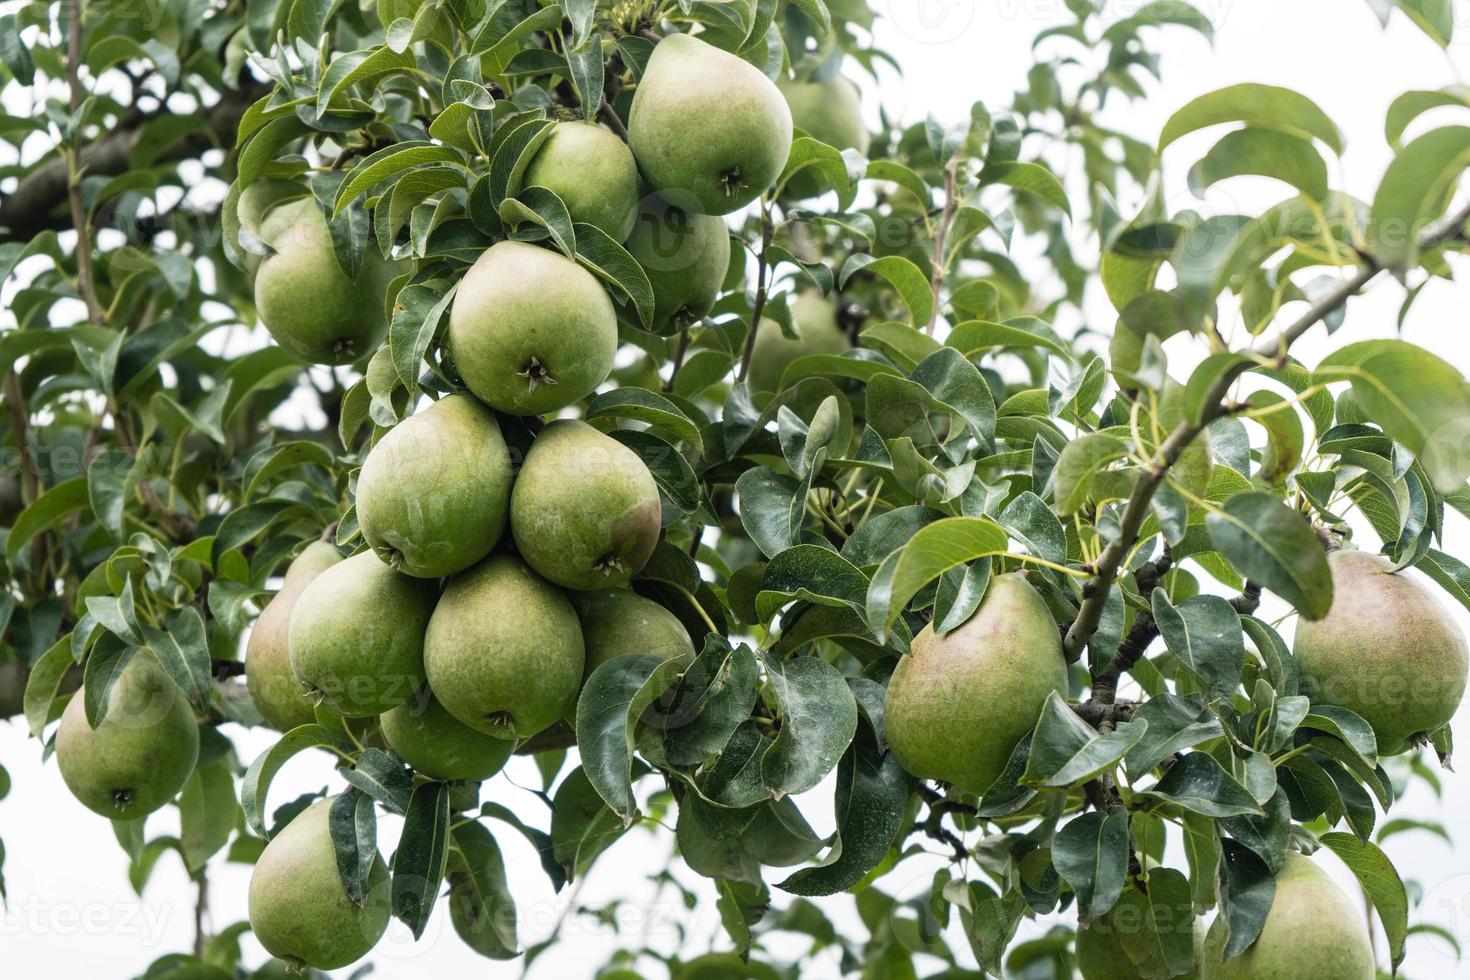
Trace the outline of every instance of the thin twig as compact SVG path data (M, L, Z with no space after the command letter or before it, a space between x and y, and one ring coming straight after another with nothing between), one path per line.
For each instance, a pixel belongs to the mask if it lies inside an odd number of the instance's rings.
M603 97L598 108L598 115L607 126L626 143L629 139L629 133L623 122L607 99Z
M1097 629L1113 582L1123 561L1136 544L1152 498L1173 465L1203 429L1225 412L1224 401L1235 381L1256 362L1245 360L1226 369L1210 388L1203 402L1203 416L1198 422L1184 421L1164 440L1152 462L1135 485L1123 513L1118 534L1095 563L1094 587L1087 593L1063 644L1068 662L1075 662ZM1274 358L1284 367L1288 347L1329 314L1337 310L1375 278L1382 269L1371 255L1362 255L1363 266L1312 305L1308 311L1274 337L1257 344L1250 352L1261 357ZM1420 246L1424 251L1436 247L1458 234L1470 218L1469 205L1439 227L1421 237Z
M746 380L758 330L762 319L767 299L769 265L768 254L772 241L774 232L770 204L763 201L761 210L762 224L761 248L758 256L757 279L757 289L752 312L750 329L745 339L737 380L737 384Z
M689 329L687 327L679 332L670 375L662 388L665 393L673 393L677 376L683 364L690 341Z
M944 188L945 200L934 242L933 265L931 276L932 310L925 332L932 336L936 328L940 305L940 295L945 276L944 257L946 242L957 208L956 189L957 171L959 160L957 156L950 160L944 169Z

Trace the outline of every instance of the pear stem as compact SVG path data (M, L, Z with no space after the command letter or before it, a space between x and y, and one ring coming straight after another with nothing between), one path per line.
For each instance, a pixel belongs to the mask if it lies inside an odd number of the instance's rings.
M762 236L757 269L757 288L752 311L750 328L745 339L739 370L736 383L746 382L756 337L767 300L768 278L768 254L772 241L774 232L770 202L763 200L761 213L762 221Z

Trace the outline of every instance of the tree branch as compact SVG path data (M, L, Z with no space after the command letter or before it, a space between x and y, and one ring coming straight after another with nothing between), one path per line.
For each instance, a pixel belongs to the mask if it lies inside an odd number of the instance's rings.
M598 115L607 126L626 143L630 137L625 125L607 99L603 98L598 108Z
M1203 429L1224 413L1224 400L1235 381L1253 365L1245 360L1226 369L1207 392L1201 421L1184 421L1164 440L1149 467L1136 482L1121 519L1119 533L1094 565L1095 572L1076 617L1063 642L1068 663L1076 661L1098 627L1110 589L1121 565L1136 543L1153 495L1184 451ZM1287 348L1321 320L1346 303L1382 271L1371 255L1363 255L1363 265L1355 274L1318 299L1308 311L1273 338L1258 343L1250 352L1261 357L1277 358L1284 366ZM1469 205L1439 227L1421 236L1420 246L1424 251L1436 247L1460 232L1470 217Z
M72 225L72 216L61 208L68 199L68 162L63 154L43 165L21 179L13 192L0 198L0 225L12 240L27 241L43 231L65 229ZM208 150L232 145L241 117L252 104L269 93L273 85L267 83L249 83L238 90L226 91L214 105L200 110L207 129L184 136L154 157L156 163L194 158ZM80 150L76 163L78 171L90 176L113 176L126 172L146 126L169 113L165 111L150 114L128 109L109 128L108 133Z

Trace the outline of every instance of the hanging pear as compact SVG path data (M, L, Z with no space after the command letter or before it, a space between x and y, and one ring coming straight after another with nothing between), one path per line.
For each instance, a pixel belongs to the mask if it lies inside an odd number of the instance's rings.
M264 948L302 973L307 966L324 971L344 967L368 954L385 932L389 921L388 871L375 853L361 904L354 902L341 881L329 825L332 796L315 802L297 815L271 839L255 863L248 888L248 914L252 932Z
M501 412L518 415L540 415L558 410L591 394L610 374L618 340L616 316L611 300L592 273L557 253L521 242L502 241L486 250L463 277L449 313L448 347L458 373L474 396Z
M311 542L293 561L284 576L282 587L265 607L253 626L246 648L245 669L247 687L253 702L267 725L283 732L315 721L313 705L306 690L291 669L288 642L291 613L302 591L319 574L343 559L335 545L322 541Z
M424 642L424 663L430 686L445 709L461 723L477 731L505 739L527 739L558 719L577 690L584 670L584 644L576 614L564 595L513 556L497 554L452 579L430 618Z
M658 540L661 524L661 506L657 486L645 463L631 450L580 420L559 420L546 427L535 439L511 493L511 526L516 545L523 559L543 577L564 588L585 590L624 585L645 565Z
M434 583L396 573L368 550L322 571L302 592L293 611L289 628L289 653L293 672L324 705L343 717L366 717L380 714L406 701L423 682L423 635L438 592Z
M554 124L551 135L537 152L524 174L522 186L542 186L556 193L566 206L573 221L594 225L621 243L633 229L639 199L639 177L633 155L621 138L599 124L582 121L562 121Z
M889 680L883 720L891 748L903 768L919 778L942 779L969 793L983 793L1003 770L1017 742L1034 728L1044 704L1052 691L1066 692L1067 676L1059 630L1043 599L1020 573L995 577L978 609L965 624L939 638L930 624L914 637L910 653L902 657Z
M1333 580L1333 600L1327 615L1318 621L1298 620L1292 652L1301 672L1302 689L1315 703L1342 706L1362 716L1375 730L1380 755L1392 755L1409 749L1414 739L1445 725L1453 717L1464 695L1467 677L1467 639L1453 617L1429 589L1381 557L1357 550L1338 550L1327 557Z
M199 750L199 732L194 713L184 694L147 651L134 653L109 690L105 716L95 729L89 724L82 691L75 695L64 710L56 737L56 758L64 781L77 799L94 812L113 820L139 820L175 798L194 770Z
M385 306L387 286L397 270L372 247L367 248L356 278L349 277L338 263L325 217L313 199L307 198L279 205L268 212L260 224L260 238L273 251L260 262L254 286L255 304L262 322L281 347L312 363L345 365L371 353L382 341L388 327Z
M777 323L764 318L759 328L752 353L747 382L752 392L774 392L780 390L781 380L786 368L800 357L817 354L840 354L849 349L850 342L838 323L834 305L817 292L809 290L800 294L792 305L792 320L799 337L795 339L787 338Z
M728 230L722 218L701 213L691 207L688 194L661 195L652 193L643 200L627 248L644 269L654 293L653 332L665 335L674 334L708 314L723 284L730 261L730 240Z
M1275 894L1258 938L1241 955L1223 961L1223 951L1227 938L1224 915L1218 916L1208 931L1205 942L1201 974L1203 980L1301 980L1308 977L1336 980L1373 980L1378 974L1370 938L1360 909L1315 862L1299 853L1290 852L1275 880Z
M794 126L816 140L840 150L854 149L865 156L869 150L870 136L862 118L860 97L856 86L839 74L822 80L797 81L783 78L777 84L790 109ZM815 168L809 167L795 173L786 183L783 198L799 200L813 197L828 189L828 184Z
M481 781L490 778L502 769L516 746L515 741L490 735L466 726L450 715L426 685L410 699L381 716L380 723L384 738L392 749L417 772L432 779Z
M792 115L776 85L750 63L686 33L665 36L656 46L636 90L629 115L629 143L644 177L659 190L683 190L691 194L705 214L723 215L745 206L770 188L786 164L792 141Z
M382 561L397 571L420 578L439 578L458 572L484 558L499 541L505 527L513 474L510 455L493 412L466 393L447 396L395 426L370 450L357 483L356 510L363 535Z

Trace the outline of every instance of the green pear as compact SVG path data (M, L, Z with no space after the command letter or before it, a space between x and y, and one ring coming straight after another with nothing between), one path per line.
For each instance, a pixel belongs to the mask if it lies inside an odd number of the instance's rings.
M392 749L417 772L436 780L485 780L499 772L515 749L515 741L490 735L470 728L457 720L443 707L428 688L424 687L412 698L381 716L380 723L384 738Z
M394 570L420 578L439 578L461 571L485 557L500 539L505 527L513 474L511 458L493 412L467 394L453 394L395 426L370 450L357 482L356 511L363 535L381 559Z
M688 194L661 195L652 193L641 202L635 226L626 244L629 251L645 270L654 294L654 332L665 335L674 334L708 314L722 287L730 261L730 239L723 218L700 213L691 207Z
M981 793L1001 774L1017 742L1032 730L1048 697L1053 691L1066 692L1067 674L1058 627L1041 596L1020 573L996 576L977 610L965 624L939 638L930 624L914 638L910 653L900 659L887 688L884 721L889 743L900 764L916 777L942 779L971 793Z
M567 595L577 613L584 641L586 656L585 675L589 676L599 666L619 656L638 654L650 654L665 660L693 661L696 652L689 634L678 618L661 605L626 588L616 588L582 592L572 592ZM575 719L576 698L567 711L568 719Z
M543 577L564 588L586 590L624 585L645 565L658 540L661 524L661 506L657 486L647 467L636 453L582 421L560 419L546 427L534 440L512 491L510 523L516 546L525 561Z
M82 694L75 695L64 710L56 737L56 755L62 778L76 798L94 812L114 820L137 820L162 807L176 796L194 770L199 750L199 732L194 713L184 694L148 652L135 652L118 676L109 692L105 717L95 729L88 722Z
M621 243L633 229L639 197L639 179L636 163L631 152L621 138L595 122L563 121L554 124L551 135L538 151L525 172L522 186L542 186L556 193L565 204L573 221L594 225Z
M866 156L871 138L862 118L860 97L857 88L842 76L833 76L822 81L796 81L784 79L777 83L790 109L794 126L816 140L841 150L854 149ZM828 184L814 168L809 167L798 172L786 183L784 196L796 200L813 197L828 189Z
M1121 938L1120 930L1128 928L1129 924L1110 915L1096 920L1088 926L1079 928L1076 939L1077 966L1083 980L1137 980L1141 972L1129 956ZM1205 931L1203 920L1196 917L1191 920L1195 953L1196 968L1181 976L1178 980L1195 980L1198 976L1198 962L1202 953ZM1146 927L1140 920L1131 924L1136 930Z
M1301 675L1302 690L1316 703L1343 706L1362 716L1375 730L1380 754L1393 755L1408 749L1416 737L1441 727L1453 717L1465 691L1467 675L1467 642L1464 634L1447 609L1426 587L1404 573L1394 573L1388 560L1362 551L1340 550L1328 556L1334 587L1332 604L1326 616L1317 621L1298 620L1293 650Z
M1275 880L1275 895L1258 939L1234 959L1222 960L1227 937L1223 915L1215 919L1207 934L1201 972L1202 980L1301 980L1312 977L1334 980L1373 980L1378 975L1372 946L1362 913L1349 896L1313 860L1292 851Z
M255 863L248 889L248 915L252 931L265 950L298 968L308 966L325 971L346 966L365 956L383 935L389 922L388 873L381 858L374 856L361 906L352 900L341 881L329 827L330 809L335 796L316 801L296 816L271 839Z
M259 237L273 252L261 261L255 279L255 303L261 320L281 347L312 363L347 364L368 354L380 344L386 332L385 294L396 268L368 247L356 279L350 278L337 262L326 220L314 201L308 198L276 206L261 221Z
M406 701L424 681L423 637L438 591L433 583L396 573L368 550L327 568L304 588L292 613L289 628L289 655L294 674L322 703L344 718L378 715Z
M667 36L657 44L635 92L629 116L629 143L643 176L659 190L679 189L691 193L705 214L720 215L736 211L761 195L772 185L786 164L792 140L792 117L785 100L772 82L749 62L682 32Z
M764 318L757 333L746 382L752 392L775 392L780 390L782 377L787 367L801 357L817 354L840 354L850 348L849 340L837 322L836 311L832 303L813 290L799 295L792 304L793 325L799 336L798 340L787 338L777 323Z
M586 648L586 670L588 674L604 663L619 656L635 654L651 654L666 660L693 660L696 651L686 629L676 616L661 605L628 589L618 588L570 593L569 598L577 612Z
M610 299L593 274L572 261L549 250L520 242L502 241L486 250L463 277L449 313L448 344L455 366L471 393L497 410L516 415L540 415L563 408L593 392L609 375L618 343L616 315Z
M448 585L429 622L424 643L424 663L430 686L445 709L455 718L472 729L506 739L525 739L556 722L577 690L584 670L584 644L576 613L564 595L516 558L499 553L458 575Z
M289 626L292 610L305 587L322 572L341 561L342 557L335 545L318 540L308 545L289 566L280 589L257 618L247 643L245 665L247 686L252 700L267 725L282 732L316 721L313 706L307 692L292 670L289 655Z

